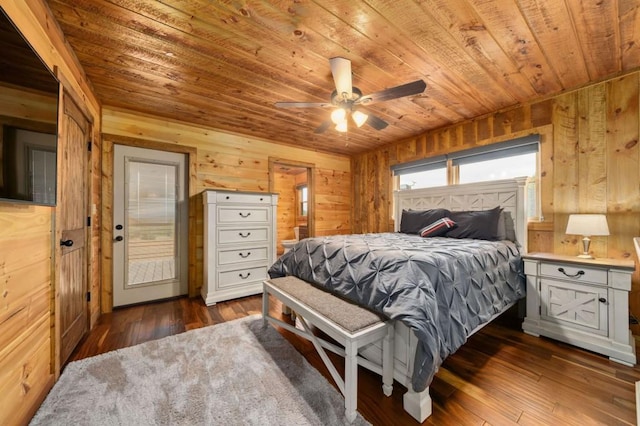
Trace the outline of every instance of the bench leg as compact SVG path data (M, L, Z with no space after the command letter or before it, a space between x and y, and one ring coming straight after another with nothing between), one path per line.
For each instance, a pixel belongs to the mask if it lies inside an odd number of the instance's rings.
M395 330L392 324L387 329L387 333L382 342L382 370L383 392L385 396L391 396L393 388L394 358L394 338Z
M267 318L268 318L269 312L269 294L266 290L266 288L263 288L262 308L263 326L267 327L268 323Z
M357 380L358 366L357 359L358 349L356 343L348 341L345 346L345 375L344 382L345 390L344 394L345 398L345 416L349 422L353 422L357 415Z

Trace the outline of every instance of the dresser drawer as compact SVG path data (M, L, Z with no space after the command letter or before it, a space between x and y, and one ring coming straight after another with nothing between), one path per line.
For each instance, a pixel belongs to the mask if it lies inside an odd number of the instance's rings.
M218 273L218 281L217 286L219 289L223 289L242 286L264 281L268 277L267 270L268 269L266 265L258 267L253 267L231 270Z
M239 264L251 262L266 261L268 260L268 247L264 246L265 247L257 247L238 249L219 250L217 258L219 265L226 265Z
M221 204L225 203L244 204L258 204L271 205L271 194L258 194L260 193L252 194L244 193L222 192L217 192L216 195L216 201Z
M261 223L267 223L269 220L269 208L251 207L226 207L220 206L218 209L218 223L223 224Z
M576 282L584 282L602 285L607 285L607 276L608 274L606 269L602 269L586 267L582 265L578 265L574 266L569 264L542 263L540 266L540 274L544 277L556 278Z
M218 228L218 244L224 245L228 244L249 243L253 243L258 242L263 243L268 241L269 237L269 228L246 227L248 228Z

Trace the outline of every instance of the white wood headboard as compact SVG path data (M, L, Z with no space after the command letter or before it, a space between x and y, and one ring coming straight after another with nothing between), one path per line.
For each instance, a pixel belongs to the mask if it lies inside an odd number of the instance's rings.
M512 179L420 189L396 191L394 193L395 207L395 231L399 231L401 214L403 209L424 210L435 208L444 208L452 211L473 210L487 210L499 206L512 215L517 242L522 246L522 253L527 253L527 231L526 198L525 184L527 177Z

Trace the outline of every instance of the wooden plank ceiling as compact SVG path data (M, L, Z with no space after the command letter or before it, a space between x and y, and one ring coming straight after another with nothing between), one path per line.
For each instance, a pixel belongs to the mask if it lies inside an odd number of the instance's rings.
M640 17L638 0L363 0L160 0L47 0L104 105L147 113L297 146L352 155L426 131L576 87L640 66ZM354 85L366 94L419 79L426 81L427 89L420 95L367 105L367 110L390 123L386 129L378 131L366 125L359 129L352 125L346 134L331 129L319 135L313 132L329 116L330 109L280 109L273 106L276 101L328 102L334 86L328 59L337 55L351 60Z

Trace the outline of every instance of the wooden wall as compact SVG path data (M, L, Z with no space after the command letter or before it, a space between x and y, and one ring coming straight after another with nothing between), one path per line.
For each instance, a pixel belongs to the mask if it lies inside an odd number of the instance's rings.
M269 191L269 158L276 158L280 161L303 162L314 166L315 204L315 236L351 232L351 165L349 157L296 148L259 139L230 134L186 124L104 107L102 119L103 131L111 141L117 143L118 136L158 142L164 144L185 146L197 149L196 164L196 193L194 205L196 218L195 231L190 237L196 240L195 260L196 266L195 282L189 282L190 294L197 295L202 284L202 273L203 213L201 192L206 189L227 189L265 192ZM111 275L107 263L103 263L103 311L108 312L111 287ZM103 241L108 241L110 229L104 229ZM104 169L103 179L109 179L110 170ZM104 211L103 215L110 215L111 211Z
M52 212L51 207L19 205L2 202L0 206L0 244L3 248L0 252L0 291L1 295L0 318L0 424L10 424L15 420L19 423L25 423L53 383L53 375L51 369L51 352L52 348L50 303L52 278L51 242Z
M55 278L58 265L59 249L55 242L55 220L57 212L55 208L0 202L0 368L0 424L26 424L52 385L59 372L54 356L57 337L56 329L58 313L53 310L57 296ZM1 6L50 69L56 69L56 74L66 87L77 95L94 117L95 128L100 128L99 105L75 57L64 43L62 35L45 3L41 0L2 0ZM3 89L4 96L0 101L0 116L52 123L56 123L56 111L51 109L51 103L32 93L12 93ZM27 109L15 106L28 104L37 108L29 108L31 116L26 113ZM99 281L89 281L92 288L99 288ZM100 248L92 244L90 252L94 255ZM98 202L96 193L92 191L93 203ZM100 311L94 311L91 318L96 319Z
M426 133L415 138L398 142L353 158L352 163L354 190L352 228L354 232L380 232L394 229L391 214L392 177L389 169L391 165L510 139L532 133L541 133L540 172L543 222L529 223L529 251L547 251L571 255L579 252L581 243L578 237L564 235L569 213L606 213L611 233L610 237L592 237L592 246L595 256L634 260L639 271L640 265L634 250L632 238L640 235L640 150L638 146L640 115L639 105L640 87L640 74L636 72L554 97ZM640 314L640 272L635 272L631 297L631 311L637 318Z

